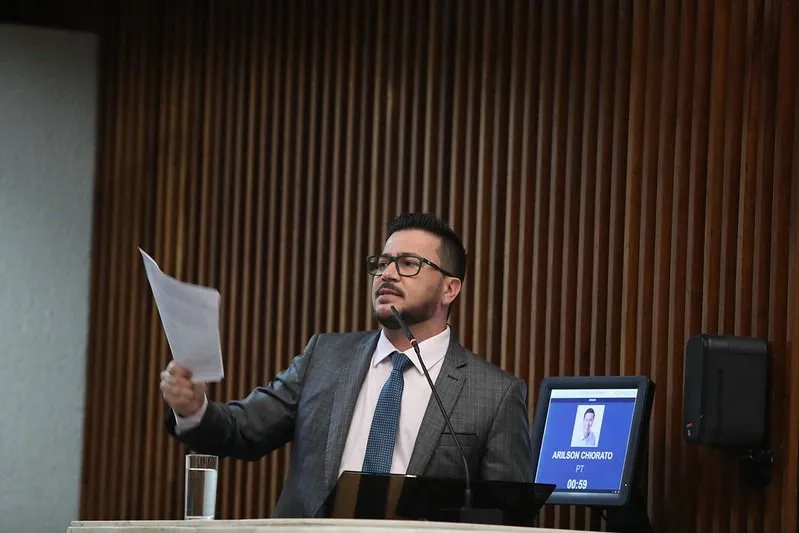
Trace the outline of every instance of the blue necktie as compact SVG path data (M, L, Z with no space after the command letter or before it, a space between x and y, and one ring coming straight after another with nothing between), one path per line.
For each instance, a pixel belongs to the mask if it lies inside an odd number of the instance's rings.
M362 470L363 472L376 473L386 473L390 472L397 433L404 382L404 372L412 363L405 354L398 352L391 353L392 361L392 371L381 391L376 407L367 443Z

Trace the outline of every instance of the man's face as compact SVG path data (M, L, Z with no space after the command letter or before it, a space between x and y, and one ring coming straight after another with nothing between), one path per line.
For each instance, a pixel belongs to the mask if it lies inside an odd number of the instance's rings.
M389 329L396 329L400 326L393 319L390 306L395 306L402 314L406 322L411 325L426 321L433 317L441 304L444 287L444 275L430 266L424 263L416 276L408 277L399 275L396 263L391 263L382 274L373 278L372 295L374 313L378 321ZM421 230L411 229L394 232L387 240L382 251L384 255L396 256L407 253L419 255L442 267L439 249L441 241L440 237Z
M584 436L587 436L590 432L593 425L594 419L594 413L587 413L584 415L583 426L583 430Z

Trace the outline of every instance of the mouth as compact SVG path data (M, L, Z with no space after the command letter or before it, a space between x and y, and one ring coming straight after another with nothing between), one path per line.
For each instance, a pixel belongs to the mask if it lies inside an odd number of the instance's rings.
M376 293L377 299L381 299L385 298L385 299L393 297L398 298L402 296L399 292L389 288L380 288Z

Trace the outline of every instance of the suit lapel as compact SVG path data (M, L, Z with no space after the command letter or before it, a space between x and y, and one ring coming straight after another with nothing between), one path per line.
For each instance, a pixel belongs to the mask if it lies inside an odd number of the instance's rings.
M379 337L379 332L366 338L354 347L352 356L347 363L340 368L335 378L336 380L325 457L325 479L328 487L332 487L336 480L348 432L361 386L364 380Z
M423 418L408 467L407 474L412 475L422 475L430 460L441 434L446 429L446 424L434 397L432 393ZM465 372L463 368L467 365L463 350L452 333L449 347L435 384L445 410L451 416L455 404L459 396L465 381Z

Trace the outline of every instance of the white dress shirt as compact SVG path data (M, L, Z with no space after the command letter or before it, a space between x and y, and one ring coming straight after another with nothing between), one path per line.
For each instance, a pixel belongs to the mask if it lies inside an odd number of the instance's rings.
M389 357L394 351L398 351L381 330L379 338L357 400L342 457L338 474L346 470L361 471L371 425L379 395L392 370L392 363ZM413 347L403 352L413 364L413 368L409 368L404 372L405 383L402 397L399 424L390 473L405 474L411 457L417 436L430 398L431 392ZM418 344L422 356L432 381L436 381L449 345L451 333L448 325L441 333ZM192 416L185 418L178 416L175 412L176 423L175 432L180 433L199 425L208 405L206 397L201 408Z
M595 435L593 432L589 432L587 436L581 436L579 442L579 446L590 447L597 447Z
M381 330L379 339L356 403L340 465L339 474L345 470L361 471L372 421L380 393L392 370L392 362L389 356L396 350ZM417 436L431 395L431 391L414 350L410 348L404 352L413 364L413 368L408 368L404 374L405 382L402 397L399 424L390 473L405 474L411 457ZM431 378L435 383L450 342L450 329L448 327L437 335L419 343L419 348Z

